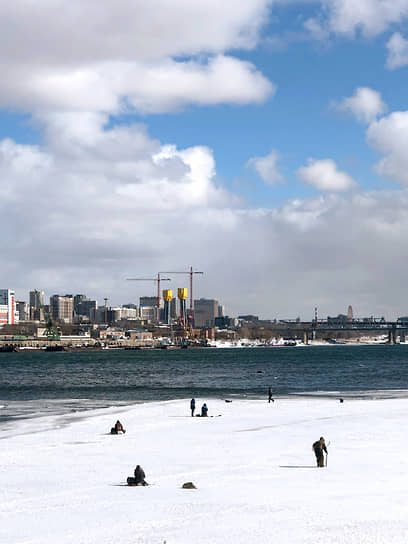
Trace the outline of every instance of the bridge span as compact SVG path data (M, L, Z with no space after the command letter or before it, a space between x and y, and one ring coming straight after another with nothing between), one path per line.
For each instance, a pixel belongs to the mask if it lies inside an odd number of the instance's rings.
M347 323L310 322L309 326L306 326L303 331L303 339L305 344L308 344L310 339L315 337L316 333L329 332L344 332L348 331L357 332L372 332L376 331L388 335L388 344L396 344L399 336L400 342L405 342L406 334L408 330L408 322L399 322L401 321L387 322L382 320L380 321L369 322L361 321L354 321Z

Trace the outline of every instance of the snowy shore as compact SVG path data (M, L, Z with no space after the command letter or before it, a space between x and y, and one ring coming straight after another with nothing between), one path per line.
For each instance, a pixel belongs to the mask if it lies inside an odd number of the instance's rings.
M1 436L0 541L9 544L182 544L345 543L404 543L408 541L407 444L405 433L408 399L367 400L301 399L277 399L273 405L264 400L234 400L230 403L214 399L197 399L198 407L206 400L212 417L201 418L189 416L189 400L144 404L19 421L12 428L3 425ZM316 468L311 446L322 434L329 443L328 467ZM150 487L127 487L125 478L132 473L137 463L144 468ZM118 417L127 429L126 435L114 436L107 434ZM181 489L182 483L193 481L197 490Z

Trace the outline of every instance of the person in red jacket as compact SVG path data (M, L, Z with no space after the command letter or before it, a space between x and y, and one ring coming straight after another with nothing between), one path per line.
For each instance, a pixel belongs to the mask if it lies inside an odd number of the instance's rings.
M119 420L118 419L114 426L111 430L111 434L119 434L119 432L125 433L126 432L123 426Z

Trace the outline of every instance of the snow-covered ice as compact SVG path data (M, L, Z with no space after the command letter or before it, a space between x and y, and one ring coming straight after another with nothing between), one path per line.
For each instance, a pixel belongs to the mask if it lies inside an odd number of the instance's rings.
M404 543L408 542L408 463L406 429L408 399L368 400L304 399L278 399L273 405L261 400L232 400L197 399L197 407L207 400L211 417L201 418L189 416L189 399L137 405L19 421L12 426L4 424L0 431L0 520L0 542L7 544L115 544L319 543L353 544ZM329 443L328 467L317 469L311 446L322 434ZM132 474L137 463L144 468L150 487L127 487L125 478ZM107 433L118 418L127 430L125 435L114 436ZM187 480L195 483L197 490L180 489Z

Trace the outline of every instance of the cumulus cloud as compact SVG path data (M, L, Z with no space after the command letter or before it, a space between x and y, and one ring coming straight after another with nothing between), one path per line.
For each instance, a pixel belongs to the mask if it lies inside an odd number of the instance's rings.
M50 127L46 135L46 147L19 145L9 139L0 142L0 195L5 226L2 230L3 247L15 264L23 254L30 264L30 271L23 267L21 274L26 284L34 275L37 281L49 282L48 288L78 283L72 275L73 267L82 270L78 277L80 281L84 279L84 270L92 270L90 277L94 286L108 273L117 278L123 275L124 263L135 263L138 259L160 257L166 254L166 248L173 247L172 236L181 228L183 239L186 226L209 206L213 209L234 205L234 197L216 187L213 180L215 167L211 150L205 147L195 147L179 150L175 146L163 145L149 138L143 126L103 128L104 117L86 116L82 124L80 113ZM106 260L111 264L107 273ZM223 222L221 214L217 221Z
M341 111L346 111L352 113L360 122L369 123L376 119L380 115L384 114L387 110L386 104L382 101L380 93L368 87L360 87L355 90L354 94L350 97L345 98L341 101L334 104L335 108Z
M2 74L8 74L0 91L0 106L11 106L29 111L100 111L112 113L126 112L134 110L144 113L158 113L176 110L187 104L210 105L225 103L245 104L263 102L274 94L275 86L268 80L250 63L231 57L219 55L204 62L193 60L178 62L171 59L148 63L107 63L63 69L29 67L25 68L18 66L5 68Z
M387 43L388 54L386 66L390 69L395 69L404 66L408 64L408 41L398 32L393 34Z
M368 127L367 134L367 140L370 145L385 155L377 165L377 171L382 175L391 178L404 185L408 185L408 158L405 143L408 137L408 111L402 112L394 112L387 116L373 123Z
M184 0L174 0L170 3L159 0L121 0L120 5L104 0L97 2L93 0L71 0L68 4L62 0L49 1L34 5L30 0L14 0L12 4L3 3L1 12L2 30L0 41L3 59L7 58L14 63L23 62L56 66L86 64L101 61L131 61L207 53L218 54L230 49L251 49L257 44L260 31L268 15L269 0L256 0L244 3L238 0L226 0L221 4L216 0L196 0L192 3Z
M278 152L276 150L272 150L269 154L263 157L256 157L252 158L247 162L247 166L252 166L263 181L269 185L273 185L278 183L282 183L284 180L283 176L279 172L277 163L280 157Z
M27 300L28 288L42 288L47 293L83 292L101 301L107 296L111 305L137 301L139 296L154 293L154 285L126 283L126 277L169 269L184 269L191 265L205 272L195 286L197 296L220 299L230 314L255 313L265 317L313 317L313 308L318 304L321 315L340 313L352 302L360 315L372 315L376 308L385 315L400 307L400 293L406 284L404 246L408 235L407 192L354 194L344 198L334 193L350 188L355 183L330 160L312 160L301 170L307 181L330 193L311 200L296 199L274 209L249 209L235 195L219 186L213 151L204 145L183 148L151 138L145 125L110 126L110 113L133 111L152 113L177 110L187 104L258 103L273 95L275 87L256 67L233 56L237 50L255 48L268 13L269 0L239 0L153 1L123 0L119 3L80 0L34 3L28 0L17 0L2 5L0 41L2 84L0 88L0 105L28 110L42 130L41 145L22 145L10 139L0 140L0 196L2 220L2 275L5 285L16 289L18 298ZM369 141L389 158L402 160L402 151L386 142L386 133L397 131L379 124L392 116L371 124ZM269 183L281 180L274 150L266 157L255 157L253 164ZM171 287L186 286L184 277L176 277ZM393 287L382 279L393 276ZM321 19L322 37L327 30Z
M408 235L407 192L355 193L346 199L334 193L307 200L297 199L273 209L248 209L232 194L216 185L216 166L211 149L202 146L180 149L150 138L144 125L105 128L103 115L65 114L46 132L44 146L20 145L9 139L0 141L0 197L2 204L2 273L4 278L10 278L19 298L26 299L28 288L44 288L47 295L69 292L82 292L101 301L107 296L112 305L137 301L139 296L154 293L154 285L125 282L126 277L194 266L206 273L195 282L196 295L220 300L232 315L248 312L267 317L313 317L313 308L318 304L321 315L337 314L352 303L359 315L371 315L376 311L393 316L398 312L401 291L405 284L405 241ZM183 277L175 277L170 286L175 288L187 285ZM394 290L382 279L392 274ZM371 299L375 288L376 300Z
M336 163L331 159L326 159L318 160L309 158L307 166L302 167L297 170L298 177L303 181L313 186L319 190L331 192L343 192L351 189L356 186L356 182L347 174L338 170Z
M324 36L323 30L337 34L347 35L353 37L357 32L361 32L364 36L369 37L379 35L388 29L390 25L397 23L401 23L408 17L408 0L321 0L322 9L320 15L309 20L308 24L309 30L312 30L315 37Z
M275 86L249 63L225 54L228 50L253 48L258 43L260 30L267 19L268 0L259 0L249 3L228 0L221 6L214 0L198 0L193 4L180 0L169 3L123 0L119 6L110 2L95 2L91 0L72 0L67 6L60 1L34 6L29 0L17 0L11 5L2 7L0 34L2 85L0 91L0 106L20 108L29 111L101 111L111 113L133 109L145 113L170 111L191 103L204 104L233 103L240 104L264 101L273 95Z

